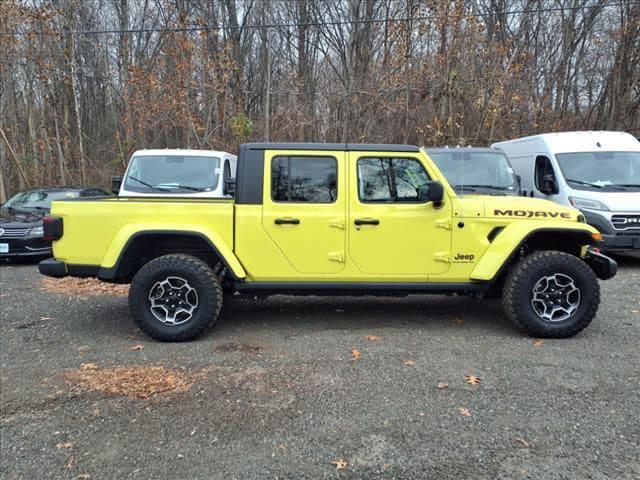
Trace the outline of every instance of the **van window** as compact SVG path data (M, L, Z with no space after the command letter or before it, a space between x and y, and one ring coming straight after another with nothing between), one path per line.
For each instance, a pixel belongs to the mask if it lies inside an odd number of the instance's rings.
M333 203L337 198L337 161L334 157L296 156L277 156L272 159L271 166L271 193L273 201L286 202Z
M401 158L370 158L358 158L357 165L359 199L363 202L418 202L418 189L429 182L430 178L421 163L417 159Z
M534 176L536 188L540 191L542 187L543 183L543 177L546 175L553 175L555 179L553 167L548 157L544 156L537 156L535 164L535 172Z
M581 152L556 154L556 158L567 183L574 189L579 189L595 191L602 190L627 191L631 190L636 191L640 190L640 152L618 152L604 151L602 152Z

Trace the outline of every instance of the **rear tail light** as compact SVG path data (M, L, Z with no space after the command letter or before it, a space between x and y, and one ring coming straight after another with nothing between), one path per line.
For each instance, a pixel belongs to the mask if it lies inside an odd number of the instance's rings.
M49 241L53 241L57 240L61 238L63 234L63 219L59 217L49 216L45 216L43 219L43 230L44 234L43 236L44 240Z

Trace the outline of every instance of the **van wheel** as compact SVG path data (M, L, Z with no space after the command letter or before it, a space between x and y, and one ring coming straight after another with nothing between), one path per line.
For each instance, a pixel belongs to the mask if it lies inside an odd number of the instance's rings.
M214 322L220 312L223 295L220 281L207 264L201 260L191 256L180 254L171 254L156 258L143 266L133 278L129 293L129 307L134 320L140 329L156 340L174 342L193 339Z
M596 276L587 264L575 256L560 251L540 251L527 256L516 265L507 277L503 292L503 306L507 314L516 325L530 335L545 338L567 338L575 335L588 326L595 316L600 302L600 290Z

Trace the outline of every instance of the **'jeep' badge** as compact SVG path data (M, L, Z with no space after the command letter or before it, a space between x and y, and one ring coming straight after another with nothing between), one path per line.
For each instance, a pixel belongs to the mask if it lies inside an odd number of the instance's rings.
M457 254L454 258L453 256L453 261L459 263L464 263L473 262L475 256L472 254L457 253Z

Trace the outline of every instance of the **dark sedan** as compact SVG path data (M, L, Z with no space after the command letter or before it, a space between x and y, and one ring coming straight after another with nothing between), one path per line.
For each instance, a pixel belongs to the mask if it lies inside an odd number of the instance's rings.
M52 201L71 198L108 196L109 194L100 188L90 187L62 187L58 188L46 188L32 189L21 192L10 198L2 207L0 211L0 258L4 259L29 256L38 257L51 255L51 242L44 240L42 218L49 213Z

